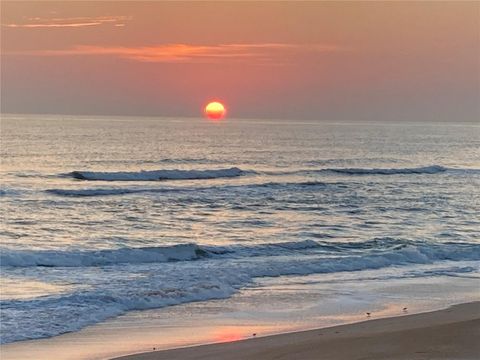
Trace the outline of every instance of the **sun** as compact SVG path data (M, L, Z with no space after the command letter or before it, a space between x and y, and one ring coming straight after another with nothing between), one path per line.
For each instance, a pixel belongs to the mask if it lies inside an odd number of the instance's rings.
M206 116L210 119L215 120L219 120L225 117L226 113L226 109L224 105L221 103L217 101L212 101L214 102L209 102L205 107L204 111Z

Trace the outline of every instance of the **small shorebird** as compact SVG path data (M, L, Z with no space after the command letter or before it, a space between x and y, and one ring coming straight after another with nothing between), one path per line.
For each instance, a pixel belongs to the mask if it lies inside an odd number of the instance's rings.
M406 308L405 306L403 309L403 312L407 312L408 310L407 306Z
M370 312L366 312L367 317L370 317L371 315L371 313Z

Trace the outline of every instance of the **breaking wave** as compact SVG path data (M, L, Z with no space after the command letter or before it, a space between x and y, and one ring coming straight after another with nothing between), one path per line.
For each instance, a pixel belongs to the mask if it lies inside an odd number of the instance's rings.
M431 244L424 242L403 241L386 238L373 240L363 243L322 243L309 240L296 242L261 244L249 246L237 245L221 247L206 247L190 244L177 246L80 252L26 251L7 254L2 250L2 266L90 266L132 263L113 269L84 267L80 273L82 281L91 277L92 270L96 275L108 274L107 278L95 278L95 286L67 293L24 300L2 300L2 325L9 326L12 330L2 336L1 343L52 336L80 329L86 326L129 311L156 308L195 301L228 298L242 288L251 284L255 278L373 270L402 265L441 266L438 273L434 270L414 273L409 276L428 276L466 274L478 271L476 264L480 258L480 244L462 243ZM54 270L58 273L69 274L73 269L60 267ZM405 267L403 271L410 271L411 267ZM295 256L284 256L289 253Z
M200 170L160 170L129 172L106 172L84 171L74 171L70 173L60 175L81 180L98 181L148 181L171 180L194 180L224 178L236 177L248 174L256 175L260 174L269 175L279 175L332 174L339 174L356 176L367 175L432 175L446 172L463 174L466 173L480 174L480 169L465 169L449 168L438 165L404 168L330 168L290 170L282 171L281 170L265 171L243 170L237 167L233 167L224 169Z
M398 264L401 254L403 262L418 262L442 260L480 260L480 244L458 243L448 243L436 244L384 238L361 242L323 242L308 240L293 242L285 242L248 245L205 246L192 243L157 247L121 248L117 249L64 251L58 250L16 250L2 249L0 256L0 266L21 267L43 266L50 267L85 267L124 264L158 263L176 261L186 261L223 256L231 258L248 258L254 256L266 256L271 257L287 255L297 252L308 255L315 254L346 255L365 254L370 252L395 259L391 264Z
M365 168L350 168L330 169L326 169L323 171L329 171L343 174L354 175L385 175L408 174L435 174L444 172L449 169L442 166L436 165L432 166L421 167L411 168L384 168L386 169L378 168L369 169Z
M473 169L452 169L437 165L432 165L432 166L405 168L338 168L304 169L292 171L267 171L266 174L275 175L306 174L325 174L332 173L348 175L386 175L431 174L441 173L452 170L465 171L476 171Z
M162 262L186 260L192 260L197 258L199 249L197 245L193 244L180 244L171 246L159 247L127 248L114 249L110 250L79 251L41 250L37 251L19 250L2 250L0 256L0 266L25 267L39 266L54 267L102 266L125 263L145 263Z
M96 181L147 181L170 180L185 180L204 179L225 178L241 176L245 174L245 172L236 167L226 169L206 170L160 170L131 172L105 172L83 171L74 171L66 175L76 179Z

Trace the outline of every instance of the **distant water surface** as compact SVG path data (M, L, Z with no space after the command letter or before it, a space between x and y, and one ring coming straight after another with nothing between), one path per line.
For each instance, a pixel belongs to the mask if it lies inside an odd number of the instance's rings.
M338 278L361 279L375 269L379 281L427 277L447 277L478 278L480 254L480 128L479 124L387 123L339 123L232 119L222 122L187 119L37 116L4 115L1 124L1 203L2 221L0 262L1 268L1 339L2 343L52 336L84 327L131 310L154 308L195 301L226 298L248 286L254 286L261 278L278 277L279 284L290 276L323 275L333 282Z

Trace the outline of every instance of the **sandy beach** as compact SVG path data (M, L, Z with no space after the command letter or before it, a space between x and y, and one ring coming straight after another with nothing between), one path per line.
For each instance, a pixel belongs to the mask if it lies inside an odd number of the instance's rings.
M321 329L254 338L240 341L137 354L118 358L115 360L208 359L305 359L410 359L477 359L480 354L480 302L456 305L443 310L376 320L372 319L364 322Z

